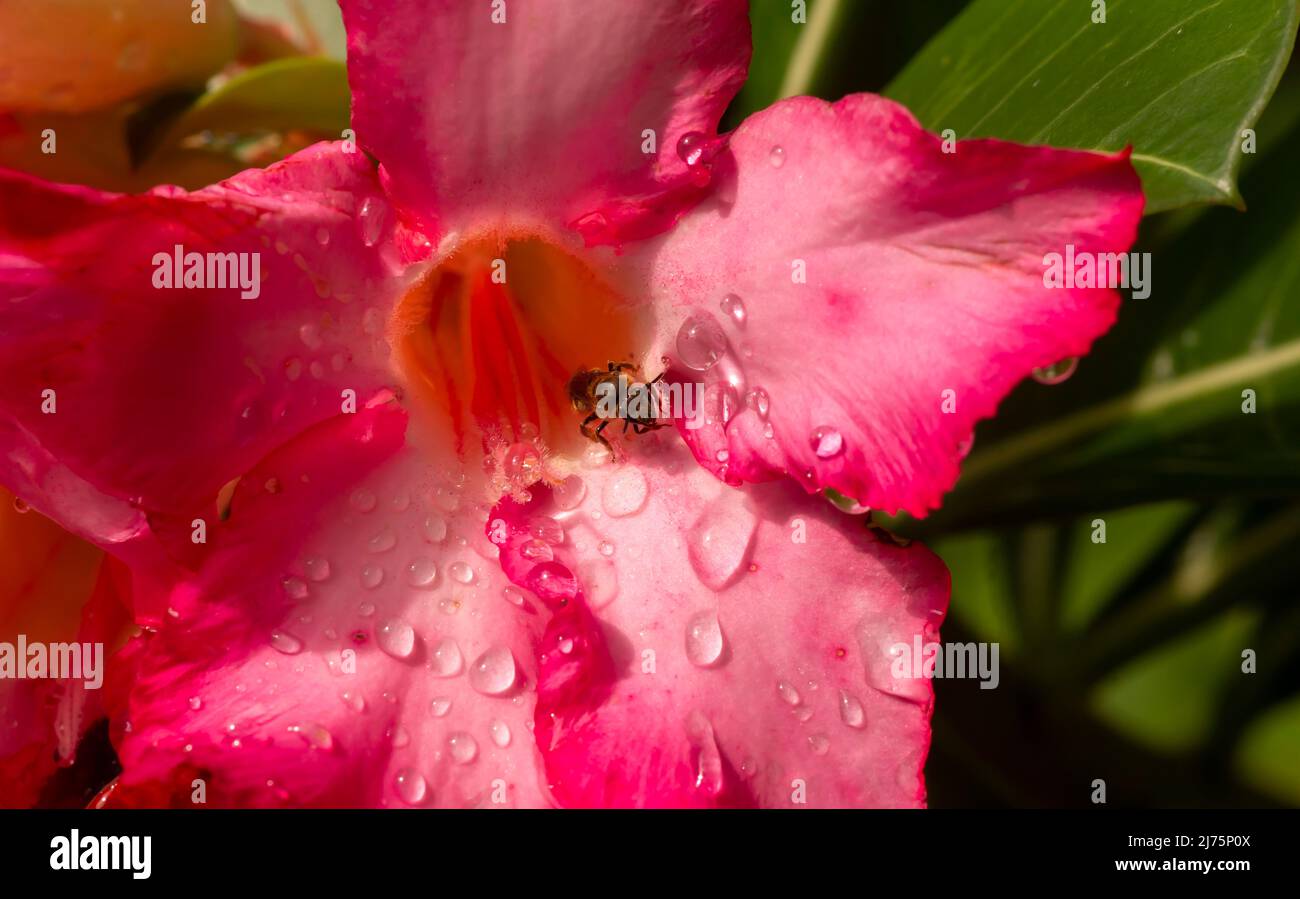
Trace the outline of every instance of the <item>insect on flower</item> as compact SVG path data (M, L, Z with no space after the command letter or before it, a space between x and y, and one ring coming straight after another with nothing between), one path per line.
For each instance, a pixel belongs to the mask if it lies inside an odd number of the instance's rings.
M581 369L574 374L568 383L568 394L574 410L580 413L589 413L580 426L581 433L588 439L599 442L613 453L613 447L602 432L612 421L623 421L623 434L630 429L638 435L668 426L658 420L658 405L655 387L665 375L661 373L648 383L635 380L630 373L639 373L639 367L635 363L610 361L606 369Z

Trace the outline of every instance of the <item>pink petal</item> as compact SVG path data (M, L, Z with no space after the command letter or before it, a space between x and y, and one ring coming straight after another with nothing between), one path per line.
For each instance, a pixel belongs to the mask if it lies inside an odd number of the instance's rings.
M1114 320L1120 297L1111 290L1044 288L1044 255L1074 245L1079 252L1124 253L1134 240L1144 201L1127 153L1109 156L980 140L961 143L951 155L901 107L877 96L855 94L833 105L807 97L786 101L748 119L730 140L731 155L716 161L717 192L661 240L645 247L632 277L652 279L663 330L650 358L667 353L682 363L677 327L691 314L709 315L721 330L727 357L707 372L716 412L729 381L732 418L720 414L706 427L682 431L702 465L729 480L757 480L788 473L811 491L831 487L874 508L924 515L956 481L960 457L977 421L991 415L1002 398L1034 369L1085 353ZM744 307L743 327L722 309L730 294ZM763 402L743 402L748 391L765 391ZM806 270L806 283L794 283L798 264Z
M577 222L590 243L618 242L662 230L702 195L707 176L689 170L677 153L678 140L691 131L711 138L726 106L745 78L750 51L747 4L738 0L507 3L505 23L494 23L492 3L343 0L356 130L363 145L379 159L399 202L430 234L533 221L553 227ZM641 151L647 128L655 132L656 154Z
M123 805L191 804L195 779L204 781L208 806L534 806L547 804L530 729L535 679L532 647L542 623L506 602L494 548L482 534L482 512L441 474L429 450L406 445L407 415L390 402L323 423L274 454L250 473L232 501L230 518L212 530L208 552L192 577L174 584L168 598L172 611L155 633L146 634L122 653L136 680L116 743L124 767L113 801ZM271 476L283 482L282 492L268 495L259 484Z
M339 145L319 145L267 170L254 170L194 194L163 187L141 196L110 195L84 188L49 185L14 173L0 173L0 444L0 479L72 530L103 543L118 543L142 532L145 514L169 519L188 536L192 515L213 516L211 504L221 486L302 430L340 412L342 390L353 389L362 403L388 382L384 358L375 352L384 316L368 307L393 301L389 265L375 249L383 206L374 172L362 153L344 153ZM237 288L156 289L155 254L172 254L178 244L187 252L256 255L263 283L258 297L247 300ZM55 415L42 408L46 390L54 391Z
M525 508L506 500L496 511L512 532L501 561L515 584L533 589L552 615L539 648L539 690L536 733L554 798L565 806L915 806L924 803L922 768L928 747L932 691L928 680L894 678L890 662L891 646L933 641L948 604L949 577L942 563L920 545L904 548L880 541L860 524L784 483L737 489L723 486L691 464L684 448L672 439L638 465L604 466L565 483L560 501L538 499ZM553 531L557 520L567 532L550 561L537 561L537 535Z

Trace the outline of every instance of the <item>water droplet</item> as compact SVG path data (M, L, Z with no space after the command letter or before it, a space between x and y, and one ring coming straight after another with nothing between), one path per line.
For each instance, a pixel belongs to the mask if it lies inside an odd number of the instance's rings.
M507 449L503 462L503 472L508 481L517 489L525 488L537 482L542 476L542 462L540 454L532 444L524 443L515 443Z
M523 592L513 585L507 585L502 592L505 599L513 605L520 607L524 606L525 598Z
M822 426L814 429L810 435L809 442L818 458L827 459L837 456L843 449L843 439L841 434L832 427Z
M1069 379L1076 371L1079 361L1079 357L1068 357L1052 365L1035 369L1032 374L1034 380L1043 385L1052 386L1060 384Z
M705 313L697 313L685 319L678 332L676 338L677 355L685 366L698 371L705 371L713 367L725 354L727 341L724 333L712 316Z
M761 387L756 387L747 393L745 399L747 407L756 413L760 418L765 420L769 414L770 404L770 399L766 390Z
M322 582L328 579L331 573L331 569L328 560L321 558L312 558L305 561L305 569L309 579L316 582Z
M378 646L387 654L398 659L408 658L413 653L415 642L415 635L414 630L410 625L400 621L390 620L381 624L376 633Z
M424 801L427 791L427 783L422 775L408 768L404 768L397 773L394 783L395 789L401 800L408 805L417 805Z
M477 758L478 750L477 743L472 736L464 732L457 732L449 736L448 741L449 752L453 760L459 764L470 764Z
M270 635L270 642L273 648L278 651L285 654L292 655L301 652L303 648L303 644L301 640L289 633L278 630L273 630Z
M397 538L394 532L389 528L385 528L370 539L368 543L368 551L372 553L382 553L391 550L397 543Z
M358 614L362 617L370 617L375 614L376 608L374 604L369 602L361 602L358 607Z
M685 639L686 653L689 661L698 667L710 667L716 664L723 655L724 639L716 613L711 610L698 613L689 620L686 627Z
M692 747L696 772L695 787L710 796L715 796L723 790L723 765L711 724L703 714L694 710L687 718L685 728L687 737Z
M769 157L769 163L775 168L779 168L785 163L785 150L780 146L775 146L770 150Z
M613 563L604 558L585 561L578 567L584 596L590 608L598 610L606 606L616 598L618 591L618 582L617 571Z
M196 696L189 699L188 703L190 710L200 710L202 707L202 702L201 698Z
M676 148L677 154L688 166L693 167L711 162L716 155L719 148L719 142L698 131L688 131L679 138Z
M289 597L295 600L301 600L306 599L309 593L308 585L302 579L295 577L285 577L282 581L282 585L285 592Z
M377 588L384 578L384 571L380 566L373 564L367 564L361 571L360 579L363 586L370 589Z
M365 711L365 701L363 696L359 693L352 691L344 691L340 694L340 698L343 703L355 712L359 713Z
M431 702L430 708L431 714L435 717L445 717L449 712L452 706L452 701L444 697L435 697Z
M792 707L800 705L802 701L800 695L794 686L785 681L779 681L776 687L778 695L782 700Z
M363 244L368 247L373 247L378 241L382 232L387 214L386 207L382 200L374 197L369 197L364 200L358 213L357 221L359 231Z
M746 322L747 311L741 298L732 292L724 296L720 302L720 310L739 327L743 328Z
M402 748L410 744L410 737L409 733L405 727L399 725L396 728L389 731L389 735L391 739L391 743L394 748Z
M407 581L412 586L420 588L431 588L435 583L437 572L436 564L431 560L424 557L413 561L407 567Z
M648 485L642 472L638 468L624 467L615 473L606 481L602 493L602 506L605 512L612 517L625 517L634 514L642 509L648 496Z
M841 691L839 699L841 720L848 726L857 729L864 728L866 719L864 707L857 697L846 691Z
M600 554L606 557L611 557L615 551L615 547L613 543L607 540L603 540L599 542L597 549Z
M814 754L821 756L827 754L830 744L829 738L822 734L813 734L808 737L808 743Z
M930 685L920 669L922 660L911 658L914 633L911 626L904 623L898 627L873 615L860 622L857 633L858 643L862 655L866 680L874 688L880 692L916 703L926 702L930 696Z
M480 655L470 668L469 677L471 686L477 691L485 695L498 696L506 692L514 685L516 678L516 664L511 652L506 646L498 645L490 648Z
M474 571L470 565L462 561L455 561L447 569L450 577L457 582L461 584L470 584L474 579Z
M332 734L325 728L318 724L296 724L288 727L289 732L298 736L313 748L324 751L329 751L333 746Z
M556 505L561 511L568 511L577 507L586 496L586 486L582 478L575 475L566 478L553 488L552 494Z
M377 499L375 495L372 491L362 488L353 492L350 498L350 504L357 512L367 513L371 511L376 507Z
M757 520L740 491L727 490L706 508L689 532L688 553L694 572L706 586L717 591L732 583L744 569L751 551L757 528Z
M565 541L565 532L563 526L555 519L548 516L539 516L529 521L529 529L533 536L554 545L562 545Z
M445 678L459 675L463 667L463 658L459 646L453 638L447 636L437 643L430 652L429 670L436 676Z
M525 586L550 608L557 608L565 605L577 594L577 583L572 572L562 564L554 561L538 564L532 568L525 581Z
M434 514L425 519L424 526L425 539L432 543L438 544L443 542L447 535L448 528L446 519L440 515Z
M493 720L489 726L490 735L492 740L495 745L501 748L506 748L511 743L511 733L509 728L503 721L497 720Z

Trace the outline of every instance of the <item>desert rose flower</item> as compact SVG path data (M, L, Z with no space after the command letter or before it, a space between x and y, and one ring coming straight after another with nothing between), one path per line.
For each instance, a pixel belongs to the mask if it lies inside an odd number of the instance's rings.
M921 545L897 546L816 495L831 488L872 508L926 514L954 482L974 425L1032 370L1084 352L1114 320L1119 296L1109 289L1045 289L1041 258L1068 243L1098 253L1130 247L1144 201L1128 158L973 140L948 153L902 107L874 95L782 101L722 137L715 130L749 63L747 4L733 1L507 4L344 0L357 146L326 143L202 191L111 195L4 174L0 184L0 482L131 567L133 610L146 630L117 657L131 690L113 728L123 768L113 802L266 805L511 806L912 806L922 804L932 693L928 680L896 676L896 644L935 639L950 593L945 567ZM574 373L624 361L639 366L631 376L701 391L702 419L614 442L614 456L581 434L568 387Z

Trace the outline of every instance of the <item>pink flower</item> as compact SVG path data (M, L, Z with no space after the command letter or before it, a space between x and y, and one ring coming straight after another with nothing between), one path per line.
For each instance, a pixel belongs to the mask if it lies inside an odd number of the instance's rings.
M1045 289L1042 256L1065 247L1115 253L1131 246L1144 201L1128 158L973 140L949 155L902 107L875 96L782 101L722 139L714 131L748 66L746 3L731 1L511 4L504 24L480 4L344 0L357 140L379 165L345 143L324 144L206 190L121 196L0 175L0 479L35 507L118 556L133 570L133 610L147 630L116 657L115 676L131 685L112 727L123 768L115 802L189 804L200 780L210 805L919 806L933 692L928 681L893 676L892 646L935 637L949 598L948 572L925 548L896 546L813 494L830 487L876 509L926 514L953 483L972 428L1032 369L1083 353L1114 319L1119 297L1110 289ZM595 459L565 392L571 374L612 360L638 362L641 378L704 386L706 419L620 442L617 461ZM257 258L258 287L155 288L176 249Z

